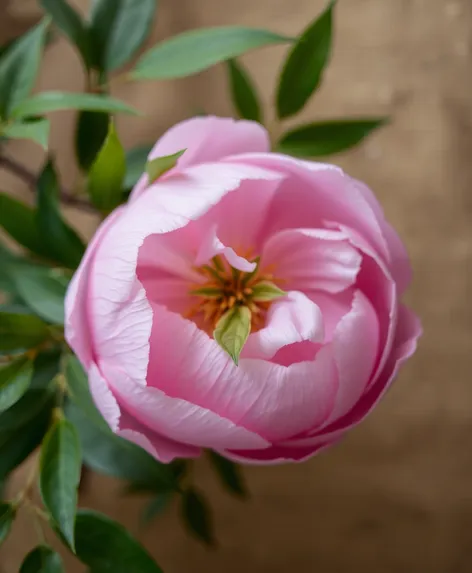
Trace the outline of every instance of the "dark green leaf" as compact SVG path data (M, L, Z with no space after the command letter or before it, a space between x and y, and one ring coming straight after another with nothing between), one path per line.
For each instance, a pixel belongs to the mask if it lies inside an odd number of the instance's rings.
M88 172L103 144L107 136L110 117L107 113L103 113L83 111L78 116L75 138L75 148L78 162L83 171Z
M278 143L278 151L301 157L320 157L341 152L355 146L373 131L386 123L386 118L365 118L367 119L338 120L315 123L299 127L285 134Z
M33 389L41 390L47 388L60 370L61 349L57 348L52 348L39 353L36 358L33 365L33 374L30 386Z
M221 456L213 451L209 451L209 457L211 462L223 485L232 493L241 497L247 497L248 493L246 489L244 481L240 467L230 460Z
M122 525L101 514L87 510L78 510L76 524L76 549L78 558L89 567L93 573L162 573L160 568L146 551L129 533Z
M16 432L24 426L25 426L41 413L45 409L50 411L53 404L53 393L47 390L42 390L30 389L21 399L10 408L0 414L0 444L1 438L5 435L9 435Z
M166 156L158 157L147 161L145 170L148 176L149 183L153 183L162 175L171 169L176 165L179 158L184 154L186 150L184 149L179 151L174 154Z
M244 53L264 46L278 44L291 41L291 39L268 31L250 28L229 26L192 30L175 36L153 47L141 57L132 73L133 79L167 79L188 76L204 70L218 63L238 56Z
M154 145L146 145L134 148L126 152L126 165L127 169L123 185L124 190L131 190L145 171L145 167L147 162L148 156Z
M26 357L22 357L7 365L0 368L0 413L9 408L21 398L27 390L30 384L33 370L31 361Z
M88 184L88 191L92 201L98 209L105 213L109 212L119 205L122 199L122 186L126 171L126 161L124 149L117 135L113 122L110 122L108 134L103 145L89 171Z
M50 128L50 124L49 120L42 118L22 121L0 125L0 135L8 139L17 139L30 140L40 145L44 149L48 149L48 144Z
M158 0L95 0L92 11L90 28L94 44L94 61L97 68L105 72L110 72L120 67L128 62L146 39L151 28L156 7Z
M0 118L8 118L12 108L28 96L34 85L39 68L44 43L48 24L48 20L43 20L34 28L14 42L13 44L2 57L0 61Z
M285 118L295 114L302 109L305 104L321 83L324 70L330 59L332 44L332 31L333 9L337 0L330 0L326 9L302 34L290 52L281 73L277 95L277 110L279 118Z
M47 321L56 324L64 324L64 300L66 292L66 287L58 272L46 267L19 265L9 265L8 271L16 288L17 292L24 301L34 313Z
M162 514L168 507L173 497L173 493L164 493L160 494L147 503L141 515L140 521L142 526L149 524L155 517Z
M15 507L11 504L2 502L0 505L0 547L7 537L9 533L15 517L16 513Z
M43 442L41 453L40 468L40 489L43 502L69 545L74 551L74 529L77 500L77 490L79 482L81 469L81 459L79 439L75 427L68 421L63 419L55 422L48 432Z
M85 251L85 246L80 238L74 230L63 220L59 206L59 187L56 172L50 159L46 164L42 172L38 181L38 194L37 192L38 206L37 218L39 228L50 252L55 259L60 261L66 266L70 268L76 268L79 264Z
M194 489L188 489L183 494L181 504L181 511L184 522L189 532L209 546L215 545L215 541L213 527L211 510L202 494Z
M38 546L27 555L21 566L19 573L65 573L60 555L48 546Z
M70 5L66 0L40 0L40 3L43 8L51 17L54 23L69 39L77 48L87 68L90 66L90 40L88 31L80 16Z
M229 78L232 100L239 116L242 118L255 121L262 123L262 113L257 94L254 86L246 70L235 59L228 61Z
M238 364L239 356L249 335L251 328L251 312L248 307L236 305L225 313L219 320L216 325L213 335L215 340L230 356L236 364Z
M33 315L0 311L0 350L7 351L19 348L26 349L32 348L38 346L49 337L49 331L47 325L39 318Z

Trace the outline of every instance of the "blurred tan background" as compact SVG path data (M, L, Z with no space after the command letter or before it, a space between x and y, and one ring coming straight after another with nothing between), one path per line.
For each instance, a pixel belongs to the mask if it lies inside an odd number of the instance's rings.
M339 0L336 17L336 39L333 59L322 88L298 120L337 116L389 115L393 121L354 152L333 159L348 171L370 183L408 246L416 273L408 299L423 319L425 333L416 356L402 371L397 383L374 414L337 447L305 464L271 468L248 468L245 473L253 498L245 505L225 495L203 463L197 481L212 499L220 548L210 553L184 534L174 507L143 533L138 533L137 520L143 502L139 500L119 497L119 483L97 476L80 504L101 510L126 523L143 541L167 573L207 572L244 573L470 573L472 569L472 299L472 2L468 0ZM127 146L154 141L171 124L200 110L221 115L232 114L223 70L218 68L183 81L121 85L113 93L147 113L144 119L120 119L119 131ZM260 26L295 35L324 7L321 0L161 0L158 17L150 42L194 27L229 24ZM62 40L48 48L38 88L80 90L83 82L80 64L72 48ZM0 0L0 40L5 40L27 28L40 15L35 0ZM270 48L250 55L244 60L255 75L267 109L271 108L272 93L284 48ZM63 112L53 117L52 143L66 184L72 184L77 174L71 144L73 116ZM21 556L36 540L32 523L20 518L0 558L2 573L16 573ZM42 152L32 144L14 143L9 153L35 169L41 164ZM0 187L28 198L22 181L1 172ZM94 220L73 214L86 237L93 231ZM73 573L84 570L70 561L67 571ZM85 0L72 2L84 10Z

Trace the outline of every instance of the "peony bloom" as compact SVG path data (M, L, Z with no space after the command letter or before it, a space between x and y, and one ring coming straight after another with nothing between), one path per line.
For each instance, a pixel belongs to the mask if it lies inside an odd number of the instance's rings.
M114 432L136 443L164 462L180 457L197 457L203 448L211 448L228 457L253 464L303 460L335 442L369 413L390 385L402 363L413 354L421 330L417 318L399 301L412 275L404 247L369 189L334 166L299 160L270 152L267 133L259 124L207 117L188 120L170 129L156 144L149 158L169 155L185 149L176 166L152 184L144 174L131 194L129 202L112 213L99 228L71 284L66 301L66 338L88 373L91 393L100 411ZM238 315L244 327L226 330L225 319Z

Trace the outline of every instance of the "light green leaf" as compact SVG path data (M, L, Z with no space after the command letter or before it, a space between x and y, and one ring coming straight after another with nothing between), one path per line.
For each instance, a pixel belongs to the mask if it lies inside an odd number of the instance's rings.
M42 172L38 181L38 191L37 195L38 205L37 219L39 228L46 243L54 258L60 261L66 266L70 268L75 268L79 265L85 250L85 245L75 231L66 223L62 217L59 206L59 187L56 172L50 159L46 164Z
M21 566L19 573L65 573L60 555L50 548L50 547L42 545L35 548L26 556Z
M350 149L359 143L373 131L387 123L387 118L368 118L364 119L352 119L327 121L300 126L283 135L277 146L278 150L284 153L301 157L321 157L341 152Z
M26 357L22 357L7 365L0 368L0 413L6 410L15 404L25 393L28 389L30 384L33 370L32 362Z
M228 26L194 30L182 33L153 47L141 57L131 74L134 79L167 79L188 76L204 70L218 63L238 56L251 50L265 46L288 42L292 39L264 30L241 27L234 27Z
M251 299L257 302L268 302L286 295L286 293L274 284L268 281L264 281L256 284L255 286L251 287L252 291Z
M324 12L312 22L301 35L289 54L286 60L280 76L276 102L277 106L278 117L282 119L293 115L302 109L305 104L321 83L324 70L330 59L332 44L332 31L333 9L337 0L331 0Z
M215 546L215 541L213 527L211 510L202 494L194 489L190 488L183 493L181 504L181 514L188 531L198 539L206 544L210 546Z
M262 123L262 113L261 108L255 88L247 72L242 65L233 59L228 61L228 68L231 94L234 105L240 117L244 119L251 120Z
M65 110L74 110L115 113L121 113L139 115L139 111L121 101L106 95L92 94L73 92L50 91L48 92L42 92L27 99L15 106L12 112L12 117L17 118L21 118L34 115L41 115L50 112Z
M18 348L25 349L31 348L37 346L47 339L49 335L49 331L47 326L41 319L36 316L24 314L0 311L0 350L5 351L14 350Z
M126 152L126 164L127 168L125 178L123 184L123 188L126 190L131 190L145 171L146 163L149 155L154 145L145 145L136 147Z
M80 16L70 5L66 0L40 0L40 3L43 8L51 17L54 23L69 39L77 48L81 56L86 67L90 67L90 40L88 31Z
M186 149L184 149L179 151L174 154L166 156L158 157L147 161L145 168L149 180L149 184L153 183L162 175L171 169L176 165L179 158L185 153Z
M9 503L5 503L1 502L0 505L0 547L7 537L9 533L14 520L15 519L16 511L15 507Z
M219 320L213 334L216 341L232 358L236 365L238 364L239 356L251 330L251 312L247 307L237 305L225 313Z
M221 456L215 452L210 450L208 453L211 463L224 487L226 487L229 491L237 496L244 498L248 495L240 467L229 459Z
M75 149L79 165L83 171L88 172L103 144L107 136L110 119L109 114L96 112L84 111L78 114L75 137Z
M72 550L75 552L74 529L77 500L77 490L79 483L81 471L81 456L79 440L75 427L68 420L62 419L55 422L48 432L43 442L40 463L40 489L43 502Z
M92 37L94 49L94 64L99 70L110 72L126 64L133 56L143 43L150 32L158 0L95 0L90 19L90 30Z
M48 149L48 144L50 128L50 124L49 120L42 118L37 118L37 119L21 121L0 125L0 136L10 139L24 139L33 141L38 144L44 149Z
M88 178L88 191L92 201L98 209L107 214L120 204L122 197L122 186L126 171L126 163L125 152L116 132L113 122L110 122L109 129L107 137L90 170Z
M87 510L78 510L76 524L76 548L78 558L84 563L95 573L128 573L132 572L141 573L162 573L161 569L154 561L148 553L130 534L122 525L99 513Z
M3 54L0 60L0 120L9 118L11 109L28 96L34 85L39 68L40 62L48 25L48 20L44 19L34 28L14 42L12 46Z

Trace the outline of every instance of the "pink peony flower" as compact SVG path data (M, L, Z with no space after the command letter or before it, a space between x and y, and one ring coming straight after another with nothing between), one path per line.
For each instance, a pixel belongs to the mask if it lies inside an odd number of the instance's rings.
M88 373L91 392L100 411L114 432L136 443L164 462L180 457L197 457L203 448L210 448L237 461L267 463L303 460L335 442L370 412L396 375L401 364L414 352L421 330L418 319L399 301L411 278L407 253L370 190L332 165L303 161L270 152L267 133L258 123L207 117L188 120L170 129L154 146L150 159L186 149L175 167L151 185L143 174L126 205L113 212L99 228L71 284L66 301L66 336ZM233 361L221 340L215 341L214 329L235 308L245 320L248 336L230 330L226 344L240 346Z

